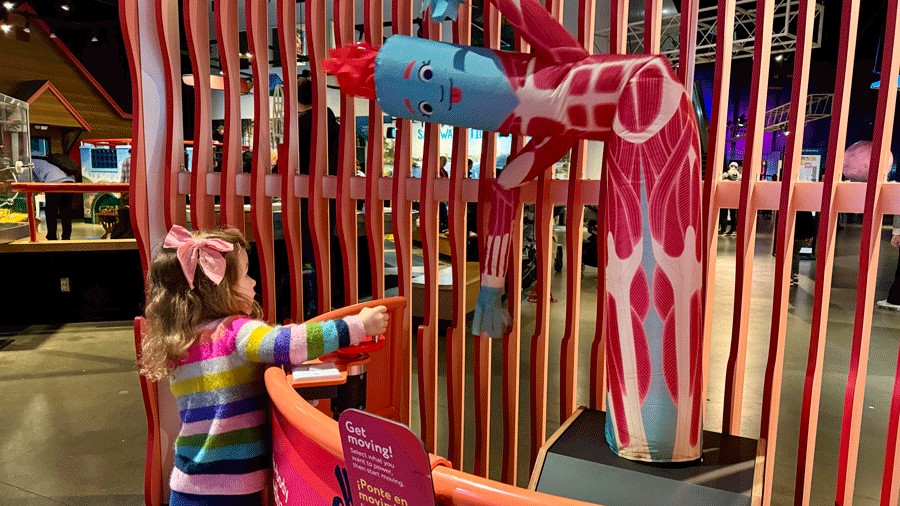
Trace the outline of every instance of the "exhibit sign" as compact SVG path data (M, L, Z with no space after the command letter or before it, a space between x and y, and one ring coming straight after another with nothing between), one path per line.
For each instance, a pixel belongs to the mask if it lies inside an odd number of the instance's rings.
M369 413L357 410L348 410L341 413L339 425L351 498L354 504L384 506L431 506L435 504L430 461L421 442L407 426Z
M800 170L797 179L798 181L815 182L819 181L824 157L824 150L816 149L803 149L801 159Z

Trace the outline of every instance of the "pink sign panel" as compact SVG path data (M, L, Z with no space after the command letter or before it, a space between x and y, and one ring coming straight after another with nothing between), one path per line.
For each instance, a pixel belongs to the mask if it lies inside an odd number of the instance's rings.
M306 435L289 424L280 414L273 410L272 420L273 448L273 487L276 506L301 505L316 505L349 506L359 503L352 500L350 485L343 460L329 452Z
M405 425L359 410L349 410L342 413L339 420L340 431L353 505L396 506L431 506L435 504L430 462L421 442Z

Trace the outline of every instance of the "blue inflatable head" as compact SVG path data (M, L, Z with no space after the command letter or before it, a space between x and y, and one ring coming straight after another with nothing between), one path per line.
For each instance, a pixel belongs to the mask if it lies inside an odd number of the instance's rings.
M388 114L419 121L495 131L515 108L518 102L499 59L492 51L481 48L466 47L424 39L396 35L389 38L376 57L374 78L377 98L382 109Z

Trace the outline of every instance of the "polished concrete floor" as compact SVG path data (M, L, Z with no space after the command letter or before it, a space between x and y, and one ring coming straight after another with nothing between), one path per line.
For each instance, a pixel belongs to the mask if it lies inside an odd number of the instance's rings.
M0 339L14 339L0 351L0 396L5 401L0 416L0 504L24 505L142 505L143 448L146 424L134 362L131 322L110 323L1 329ZM812 504L832 504L840 422L852 330L860 229L851 225L841 232L837 243ZM874 311L855 505L876 504L880 486L888 412L900 332L900 313L878 311ZM776 470L774 504L792 503L800 398L805 367L814 284L814 261L801 261L799 287L791 290ZM753 285L742 434L754 438L759 432L761 394L771 308L771 296L774 262L771 253L771 223L763 220L759 229ZM719 241L706 427L711 430L721 429L722 400L733 304L735 239L723 236ZM535 306L523 301L523 336L521 362L519 484L528 482L528 381L529 345ZM583 277L579 404L587 404L587 368L590 342L593 338L596 271L587 267ZM493 395L491 477L499 477L502 424L500 397L501 348L498 341L493 348ZM558 428L558 366L562 324L553 326L550 338L548 434ZM876 299L883 298L895 270L897 251L884 245ZM553 321L563 322L565 307L564 272L554 276L554 296L560 300L551 307ZM471 470L474 423L467 423L465 467ZM468 375L466 420L472 422L472 375ZM445 388L441 387L439 405L446 406ZM439 438L439 451L446 451L446 437ZM471 346L466 360L472 364Z

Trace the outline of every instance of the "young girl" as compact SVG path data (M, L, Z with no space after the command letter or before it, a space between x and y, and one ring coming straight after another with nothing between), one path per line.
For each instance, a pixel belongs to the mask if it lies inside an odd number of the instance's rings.
M175 466L172 473L170 505L259 505L268 480L271 461L268 448L267 399L262 380L263 364L296 365L342 347L358 344L365 336L385 333L388 319L386 308L363 309L358 315L322 323L273 326L257 319L262 313L254 298L255 281L248 276L247 243L236 230L225 230L193 233L175 225L167 236L161 251L152 262L149 275L150 286L146 316L149 327L142 344L141 373L153 381L169 377L171 390L177 400L182 427L175 444Z

